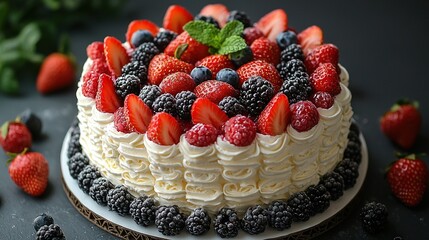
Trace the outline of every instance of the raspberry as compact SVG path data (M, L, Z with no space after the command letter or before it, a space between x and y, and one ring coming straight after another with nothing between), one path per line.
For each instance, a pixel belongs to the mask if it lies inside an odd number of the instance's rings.
M185 135L185 139L192 145L196 146L201 147L207 146L214 143L216 140L218 134L218 130L213 126L209 124L205 124L199 123L195 125L191 128L191 129L187 131Z
M103 60L105 59L104 50L104 43L102 42L97 41L88 45L86 49L87 56L92 60L98 59Z
M120 107L115 111L114 116L114 125L116 130L120 132L126 133L130 133L131 131L129 124L124 114L124 108L122 107Z
M310 79L310 83L312 87L315 92L320 91L322 91L327 92L333 96L337 95L341 92L340 81L338 74L337 74L335 66L330 63L324 63L319 65L315 71L311 74Z
M225 139L232 144L239 146L246 146L252 143L256 136L256 125L250 118L243 116L239 115L230 119L225 123L224 127L225 135Z
M291 119L291 125L296 131L301 132L307 131L314 127L318 123L319 119L319 114L316 107L312 102L308 101L300 101L296 103L291 105L290 108L292 114Z
M243 34L244 34L244 38L246 42L246 44L250 46L255 40L259 38L264 37L264 34L258 29L254 27L247 27L249 28L245 28Z
M315 92L311 97L310 101L314 103L316 107L320 108L329 109L334 103L334 98L329 93L325 92Z

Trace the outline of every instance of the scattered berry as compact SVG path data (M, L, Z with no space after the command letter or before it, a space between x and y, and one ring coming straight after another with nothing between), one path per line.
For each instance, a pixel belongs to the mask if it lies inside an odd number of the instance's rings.
M68 165L70 174L72 178L77 179L80 172L89 164L89 160L87 157L87 156L80 152L76 152L70 159L69 157Z
M164 78L160 84L159 86L164 93L169 93L173 95L174 96L178 93L182 91L193 91L196 85L193 79L189 74L181 72L178 72L171 74Z
M130 60L127 52L125 48L123 47L121 42L117 39L115 37L107 36L104 40L104 53L106 57L107 65L110 71L114 76L115 77L119 77L121 74L122 67L127 64Z
M276 43L269 40L265 38L261 38L254 40L250 47L253 53L254 60L260 60L276 65L280 62L280 50Z
M52 239L59 240L65 240L65 238L64 234L61 229L57 224L51 224L49 225L45 225L40 228L36 233L36 240L54 240Z
M310 52L316 47L322 44L323 44L323 33L319 26L314 25L307 28L301 32L297 35L298 41L298 42L301 46L305 55L306 55Z
M222 238L232 238L237 236L238 235L238 231L240 227L240 220L235 210L230 208L222 208L215 217L214 222L214 227L216 234Z
M164 112L160 112L153 116L148 128L147 135L148 139L158 144L163 145L173 145L178 143L180 139L182 133L182 129L180 124L173 116L169 114Z
M61 53L52 53L45 58L40 68L36 82L36 86L39 93L43 94L47 94L59 91L69 87L73 85L75 78L75 66L70 57Z
M90 189L95 179L96 179L102 176L101 175L99 171L95 166L91 165L87 165L79 174L77 179L78 181L78 185L79 187L83 192L88 194Z
M45 213L43 213L39 215L34 219L33 224L35 230L38 231L42 226L54 224L54 222L53 218Z
M254 116L258 116L262 110L266 107L268 103L274 95L275 90L273 89L273 85L268 81L262 77L257 76L255 77L251 77L246 81L242 85L240 94L239 99L241 103L245 106L250 115Z
M131 45L135 48L139 47L142 43L149 42L153 42L153 38L154 40L152 33L147 30L139 30L135 32L134 32L131 39Z
M276 41L276 38L279 33L286 31L286 30L288 26L287 14L281 9L277 9L270 12L265 15L256 23L255 22L255 27L262 31L265 37L271 40L272 41Z
M152 110L153 108L153 104L154 102L162 93L161 89L158 86L154 85L145 85L140 91L139 96L147 106L149 106Z
M118 87L115 87L115 85L112 78L105 74L101 74L98 83L98 88L95 100L97 110L101 112L112 113L114 113L122 104L121 100L120 99L116 93L118 92ZM130 75L134 78L136 78L137 77ZM120 84L117 80L116 83ZM138 79L135 80L138 82Z
M237 72L232 69L228 68L223 68L225 69L221 69L216 75L216 79L220 81L225 82L229 84L235 88L238 88L239 81L239 77L237 73Z
M334 96L338 95L341 92L340 81L339 77L334 66L330 63L324 63L319 65L316 69L310 76L310 83L312 87L315 92L320 91L326 92Z
M163 94L162 94L158 97L155 100L152 106L154 113L165 112L171 114L172 116L176 116L177 112L176 101L175 97L169 93L165 93Z
M180 211L179 207L175 205L173 206L159 206L157 210L156 211L155 224L159 232L167 236L174 236L179 234L185 227L185 217Z
M0 129L0 144L5 152L14 153L20 153L24 151L24 149L29 149L32 144L32 136L29 130L26 125L20 122L10 122L8 121L3 124Z
M191 213L185 221L185 226L187 231L191 234L196 236L201 235L205 233L210 229L211 219L207 211L201 208L195 208Z
M344 181L341 175L335 172L331 172L322 176L320 180L320 184L324 186L327 189L331 196L331 200L335 201L343 195L344 183Z
M292 215L291 210L284 201L280 201L276 200L278 201L274 201L268 206L267 210L268 214L268 225L273 228L279 231L282 231L291 227L292 221L293 216Z
M320 91L315 93L310 97L310 101L313 102L316 107L321 108L327 109L331 108L334 103L334 99L332 95L326 92L320 92Z
M232 53L229 54L229 57L232 62L234 65L237 68L253 60L253 53L249 46L246 46L245 48L239 51Z
M163 52L170 42L176 38L178 34L168 30L165 30L163 31L158 32L153 41L160 52Z
M319 184L315 186L313 185L309 186L305 191L306 194L309 198L313 206L312 211L311 211L313 214L320 213L324 212L330 205L331 196L329 192L325 187L324 185L320 184Z
M287 96L281 93L279 93L271 100L261 113L258 119L257 124L258 132L262 133L262 134L274 136L284 133L288 124L290 117L289 102Z
M114 211L118 213L120 216L124 216L129 214L130 206L131 203L134 199L134 197L130 194L125 186L121 185L120 185L109 190L107 196L107 205L110 211Z
M160 51L153 42L147 42L143 43L133 52L132 57L132 61L137 62L142 65L147 66L148 66L150 62L156 55L160 53Z
M309 130L318 124L319 120L319 114L316 107L312 102L308 101L300 101L298 102L293 104L292 103L290 108L291 112L291 126L296 130L300 132L304 132Z
M174 32L179 34L183 32L183 26L194 19L193 15L185 8L179 5L171 5L167 10L164 16L163 23L163 28Z
M360 218L361 219L364 230L370 233L375 233L383 229L387 221L388 213L386 206L384 204L375 202L370 202L365 204L363 208L361 209Z
M280 76L277 70L276 71L276 67L271 64L264 61L259 60L255 60L245 64L240 67L237 71L238 74L240 78L240 86L243 86L243 83L248 80L252 77L258 77L258 76L263 78L271 83L274 89L274 92L278 92L281 86L283 81Z
M204 58L201 61L197 62L196 66L204 66L208 68L211 72L214 78L217 74L221 69L228 68L234 68L234 66L232 62L228 57L229 56L216 54L215 55L211 55Z
M218 105L220 109L224 111L228 116L228 117L232 117L238 115L247 115L247 111L246 109L240 102L237 98L229 96L227 96L220 101Z
M265 231L266 226L268 222L268 211L259 205L256 205L256 206L248 208L242 220L241 224L244 231L252 235L261 233Z
M165 54L160 54L155 56L154 56L150 62L148 70L148 82L153 85L159 85L164 78L172 73L181 72L190 73L194 66L190 64Z
M199 98L206 98L213 102L213 103L217 104L224 98L228 96L236 96L237 93L233 86L225 82L216 80L208 80L196 86L194 91L196 96Z
M190 74L191 76L194 80L196 85L198 85L205 81L210 80L213 78L212 72L207 67L203 66L198 66L193 69Z
M209 124L205 124L199 123L194 125L191 129L187 131L185 135L185 139L189 142L188 143L194 146L203 147L208 146L212 144L216 141L218 133L218 130L213 126Z
M256 125L250 118L243 116L240 115L233 117L227 121L224 126L224 130L225 138L228 142L236 146L247 146L252 143L256 136Z
M354 186L359 175L359 165L358 163L347 158L345 158L336 166L337 167L333 170L342 176L344 181L344 190L346 190L353 187Z
M297 44L298 43L298 39L296 33L290 30L285 31L277 35L276 40L277 44L282 50L293 44Z
M191 115L192 121L194 124L201 123L205 124L209 124L217 128L217 129L221 129L224 123L228 120L228 116L214 103L208 99L204 98L197 98L197 99L192 106L191 111Z
M130 207L130 211L129 209L130 214L133 219L138 225L147 226L154 224L155 220L155 215L157 208L155 204L155 200L152 198L145 196L143 197L136 198L131 202Z
M294 222L304 222L309 220L310 216L314 215L312 202L305 192L299 192L294 194L288 199L287 204L290 210Z
M109 191L114 187L112 183L104 177L100 177L96 179L95 179L89 189L89 196L100 205L107 205L107 196Z
M189 91L181 91L183 92L179 92L176 96L176 105L178 117L182 120L187 121L191 120L191 109L193 104L197 98L195 94L193 92Z
M337 67L339 60L339 51L337 47L335 45L331 44L324 44L314 48L311 52L309 52L305 59L305 63L308 71L311 74L320 64L325 63L330 63L334 66Z

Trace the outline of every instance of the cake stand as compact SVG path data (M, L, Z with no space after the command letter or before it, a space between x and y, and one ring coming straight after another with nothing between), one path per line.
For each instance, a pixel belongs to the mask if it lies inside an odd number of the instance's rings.
M121 217L115 211L109 211L107 206L98 205L90 196L86 194L78 187L77 180L73 179L69 173L67 163L68 159L67 154L67 150L70 138L70 129L64 139L61 151L61 167L63 186L66 194L73 206L86 218L97 226L114 235L120 238L127 239L134 239L138 240L147 239L221 239L212 229L202 236L192 236L184 230L177 236L165 236L158 232L155 226L145 227L136 224L130 216ZM277 231L267 226L266 231L257 235L250 235L242 231L239 232L237 239L304 239L314 238L332 228L346 218L355 204L357 196L364 182L366 176L368 165L368 153L366 143L362 133L360 137L362 145L362 160L359 166L359 176L354 187L345 191L343 196L335 201L331 201L330 207L324 212L311 217L309 221L303 222L293 223L290 229L282 231Z

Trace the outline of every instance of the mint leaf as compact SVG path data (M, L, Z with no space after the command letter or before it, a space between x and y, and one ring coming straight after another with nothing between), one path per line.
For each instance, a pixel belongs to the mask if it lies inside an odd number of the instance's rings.
M239 36L234 35L227 38L225 40L222 44L218 51L218 53L224 55L242 50L242 49L246 48L247 45L244 39Z
M19 91L19 83L15 76L15 75L12 69L8 67L3 67L5 68L0 69L0 91L1 91L8 94L17 94Z
M0 126L1 131L1 135L4 140L7 136L10 123L8 120L7 122L3 123L1 127Z
M192 21L188 23L183 27L185 31L187 31L190 36L197 41L203 44L217 48L221 47L220 46L220 42L219 42L217 37L219 34L220 30L218 29L212 24L202 21Z
M229 37L234 36L240 36L242 33L244 29L244 25L239 21L235 20L226 24L221 30L219 35L221 43L222 42Z
M186 44L182 44L177 47L174 53L174 57L178 59L180 59L182 55L187 49L189 45L185 43Z

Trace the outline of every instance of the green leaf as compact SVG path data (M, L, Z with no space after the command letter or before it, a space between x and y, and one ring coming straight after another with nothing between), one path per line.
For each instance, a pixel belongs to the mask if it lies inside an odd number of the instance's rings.
M244 39L239 36L231 36L225 39L217 53L224 55L236 52L246 48L247 45Z
M0 91L1 91L8 94L17 94L19 91L19 83L15 76L14 72L11 68L5 67L2 70L1 68L0 77Z
M186 44L182 44L177 47L174 53L175 58L180 59L183 53L185 52L189 45L185 43Z
M20 42L22 51L29 52L35 52L36 46L41 37L40 29L39 28L37 24L33 23L29 23L22 29L18 37L18 39Z
M1 135L3 139L5 139L8 133L9 126L10 122L9 121L5 121L7 122L3 123L0 129L1 129L1 133L2 133Z
M220 41L222 42L229 37L234 36L239 36L243 33L244 27L244 25L239 21L235 20L228 23L221 29L220 34Z
M203 44L217 48L221 47L220 46L220 42L218 42L218 38L217 37L220 31L219 29L218 29L212 24L202 21L191 21L184 26L184 30L187 31L190 36L197 41Z
M61 4L60 0L43 0L43 2L47 8L49 8L51 10L56 10L60 9L61 5Z

